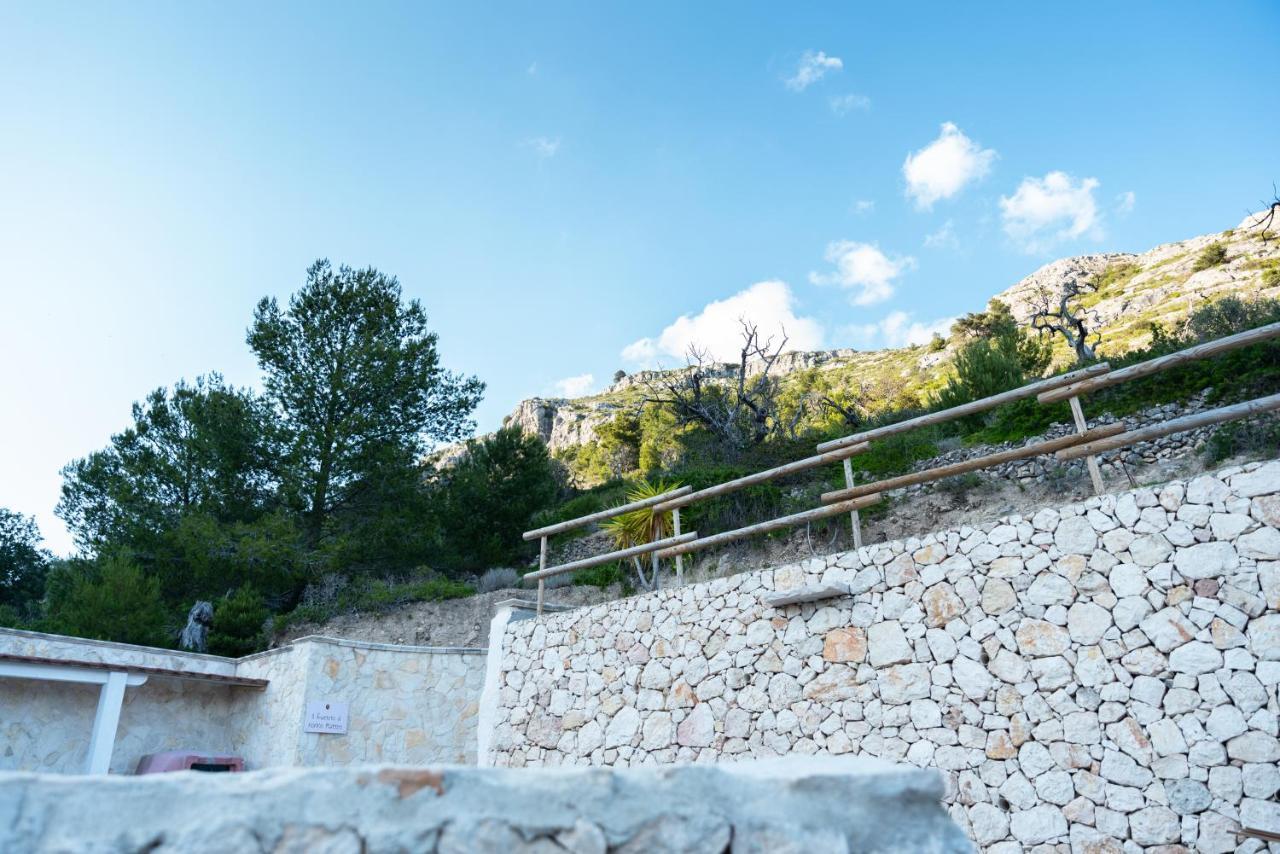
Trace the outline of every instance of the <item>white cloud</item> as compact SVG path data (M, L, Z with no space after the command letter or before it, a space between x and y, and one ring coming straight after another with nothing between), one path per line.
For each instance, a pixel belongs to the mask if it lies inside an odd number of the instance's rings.
M861 199L855 202L854 207L854 212L860 215L869 213L873 211L875 207L875 203L873 200Z
M947 248L958 248L959 242L955 234L952 220L948 219L938 230L926 236L923 243L926 248L940 249Z
M558 152L562 140L558 137L551 138L544 136L537 136L525 140L524 145L532 149L537 156L542 159L549 159L555 156Z
M955 319L950 317L924 322L914 320L912 314L902 311L895 311L875 323L848 326L842 331L844 335L852 339L857 346L864 348L881 347L898 347L927 344L935 334L946 336Z
M834 284L847 289L857 289L850 299L854 305L867 305L884 301L894 294L893 280L915 265L915 259L909 256L890 258L875 245L846 240L829 243L824 258L837 268L826 274L810 273L810 282L821 285Z
M1027 252L1042 252L1061 242L1087 235L1096 238L1102 237L1101 219L1093 194L1099 183L1095 178L1087 178L1077 181L1064 172L1053 171L1040 178L1025 177L1012 197L1000 197L1004 232Z
M825 76L830 71L837 71L842 69L843 65L841 58L826 55L823 51L814 51L810 50L803 54L797 66L795 74L786 80L786 86L794 91L802 91Z
M859 94L847 94L839 96L834 96L829 99L830 110L840 117L856 110L869 110L871 106L871 99L867 96Z
M1136 194L1132 191L1127 191L1118 195L1116 199L1116 210L1119 215L1124 216L1132 212L1136 203Z
M575 398L589 394L594 389L595 383L594 374L588 373L579 375L565 378L555 382L554 387L559 396L567 398Z
M710 358L719 361L736 361L739 357L742 343L740 319L755 323L763 337L774 336L776 345L785 330L788 350L812 350L822 348L824 337L822 325L815 319L796 315L792 291L784 281L770 280L757 283L725 299L711 302L696 315L679 317L654 338L642 338L625 347L621 354L626 361L643 366L653 366L663 356L683 361L691 345L707 352Z
M953 197L968 184L987 175L998 153L992 149L983 149L966 135L953 123L947 122L942 125L940 136L927 146L907 156L903 166L903 173L907 183L907 193L921 209L930 209L935 201Z

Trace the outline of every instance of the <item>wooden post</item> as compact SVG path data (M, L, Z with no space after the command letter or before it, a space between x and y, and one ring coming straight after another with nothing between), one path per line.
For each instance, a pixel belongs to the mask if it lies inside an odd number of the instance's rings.
M547 569L548 545L548 536L541 536L540 547L540 556L539 567L540 571ZM537 601L537 617L540 618L543 612L544 594L545 588L545 579L540 577L538 580Z
M676 580L677 586L682 586L683 582L683 555L677 555L675 559L676 573ZM681 527L680 510L678 507L673 510L673 535L678 537L681 533Z
M861 548L862 544L862 537L860 527L860 518L858 509L854 509L850 513L853 543L854 548ZM847 489L854 487L854 480L851 462L849 458L843 459L843 467L846 485Z
M1090 454L1086 459L1087 466L1094 489L1095 495L1102 496L1105 491L1099 464L1096 456ZM1074 396L1069 399L1069 404L1078 434L1082 435L1087 432L1088 428L1081 404L1078 396Z

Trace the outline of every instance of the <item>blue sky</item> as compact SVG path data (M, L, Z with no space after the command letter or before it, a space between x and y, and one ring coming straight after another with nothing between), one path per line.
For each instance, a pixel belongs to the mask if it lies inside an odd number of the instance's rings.
M5 4L0 7L0 401L0 505L36 516L52 549L66 553L71 542L53 515L62 464L102 446L148 389L217 369L237 384L258 385L258 371L242 339L256 299L295 290L315 257L383 269L426 305L447 363L489 383L480 426L492 430L521 397L601 388L615 369L674 363L690 339L726 350L739 314L786 327L797 345L878 347L921 337L1057 256L1146 247L1236 225L1280 177L1280 97L1269 60L1280 37L1280 3L1080 4L607 4Z

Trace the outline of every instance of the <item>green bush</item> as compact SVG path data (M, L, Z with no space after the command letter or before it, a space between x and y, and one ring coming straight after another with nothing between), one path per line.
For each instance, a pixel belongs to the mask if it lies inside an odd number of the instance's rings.
M915 462L935 456L938 452L937 441L941 434L937 427L926 427L908 431L881 439L873 440L866 451L851 458L853 469L877 479L899 475L910 471ZM842 473L837 472L833 477L833 481L843 488L844 482Z
M1280 421L1273 417L1222 424L1211 436L1202 449L1201 453L1207 465L1214 465L1231 458L1242 455L1275 457L1280 454Z
M87 638L153 646L172 646L173 637L166 630L166 613L161 599L159 579L147 576L132 560L124 556L111 556L89 565L69 569L71 577L52 591L49 605L48 628L57 633Z
M936 408L946 409L1022 386L1029 378L1040 375L1047 368L1052 355L1050 343L1044 339L1014 330L968 341L957 354L955 362L955 374L939 392L935 402Z
M1192 313L1187 322L1188 339L1179 342L1181 346L1196 342L1213 340L1275 322L1280 321L1280 300L1264 299L1245 299L1235 296L1227 296L1213 302L1200 306Z
M591 586L604 589L616 584L621 584L627 587L631 584L629 574L619 562L614 562L590 568L576 571L573 575L573 584L579 586Z
M232 657L240 657L263 649L266 645L266 625L270 617L270 613L261 595L250 585L245 585L216 603L208 640L209 651L214 654Z
M1205 247L1197 258L1192 268L1195 273L1224 263L1227 259L1227 248L1225 244L1216 241Z

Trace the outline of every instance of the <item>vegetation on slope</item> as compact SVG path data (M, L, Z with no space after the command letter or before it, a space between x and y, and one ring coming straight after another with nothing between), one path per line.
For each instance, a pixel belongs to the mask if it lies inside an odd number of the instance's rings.
M33 521L0 508L0 623L122 641L172 646L194 601L214 603L210 651L237 655L260 648L291 621L322 621L334 613L470 595L481 571L498 565L529 567L537 554L520 532L618 505L641 483L663 479L698 489L810 455L816 443L991 394L1075 365L1076 351L1055 333L1035 334L999 301L957 322L949 338L916 347L865 353L750 384L763 416L711 388L693 407L676 405L638 384L599 398L613 413L591 442L550 455L539 440L510 429L470 442L456 465L436 467L422 462L427 442L465 435L483 384L444 370L422 306L402 299L396 281L373 270L334 269L320 261L287 306L259 303L247 339L267 378L262 396L229 386L216 374L156 390L133 407L132 423L102 449L67 465L60 509L82 552L74 559L56 561L43 551ZM1280 318L1277 300L1198 299L1191 278L1245 275L1265 289L1280 286L1280 258L1249 254L1238 233L1144 264L1121 260L1098 273L1073 301L1072 312L1110 311L1096 353L1118 367ZM1159 403L1184 401L1208 387L1213 404L1243 399L1280 388L1280 345L1272 341L1090 395L1088 412L1122 415ZM920 461L961 444L1022 440L1070 417L1064 404L1046 407L1028 399L969 419L880 440L851 460L856 479L864 482L906 472ZM821 492L845 485L841 466L832 465L751 487L683 510L683 529L715 532L817 506ZM1275 453L1280 430L1267 420L1220 429L1206 451L1212 460L1260 447ZM747 417L748 441L728 441L698 413ZM631 583L634 566L601 566L570 579L583 584ZM959 478L941 488L965 490L973 479Z

